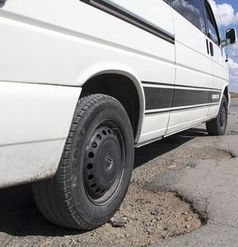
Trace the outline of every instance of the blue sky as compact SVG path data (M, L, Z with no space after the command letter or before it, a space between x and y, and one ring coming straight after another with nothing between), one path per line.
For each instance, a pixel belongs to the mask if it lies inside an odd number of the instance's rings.
M225 31L228 28L233 27L237 29L238 32L238 0L210 0L211 4L213 7L218 9L219 15L221 17L222 27ZM230 58L229 60L230 70L230 91L233 91L238 92L238 44L228 47L227 51ZM218 16L218 13L215 13L216 16Z

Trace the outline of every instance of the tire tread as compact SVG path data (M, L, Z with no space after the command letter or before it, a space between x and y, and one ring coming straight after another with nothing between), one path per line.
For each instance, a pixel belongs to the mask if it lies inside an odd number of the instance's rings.
M219 121L218 117L219 119L219 112L216 118L209 120L211 121L206 122L206 127L207 131L210 136L215 136L224 135L226 130L226 126L224 130L224 132L221 128L219 124L220 119ZM227 100L225 95L223 95L221 103L221 107L224 102L225 102L227 108ZM219 110L220 112L220 109Z

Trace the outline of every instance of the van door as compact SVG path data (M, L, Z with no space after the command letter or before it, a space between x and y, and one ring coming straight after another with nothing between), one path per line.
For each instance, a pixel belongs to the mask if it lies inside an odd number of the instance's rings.
M190 127L203 121L207 118L210 93L213 85L212 78L212 63L208 45L209 43L208 39L206 35L206 30L204 14L204 5L203 0L171 0L171 4L173 8L173 13L175 29L176 64L176 75L174 97L172 110L167 135L171 134Z
M0 12L0 31L5 34L1 38L0 81L6 81L59 84L66 85L82 85L89 72L99 68L112 70L124 68L140 80L144 89L146 114L142 126L140 142L145 142L164 135L167 129L172 102L174 85L175 69L174 27L171 8L168 4L160 0L103 0L99 1L93 0L70 1L60 0L43 0L39 1L25 0L8 0Z
M214 90L211 94L209 111L208 113L209 117L216 116L218 112L219 108L219 104L222 96L222 91L224 90L224 86L228 84L229 79L228 66L226 55L223 48L221 48L221 39L216 21L210 5L207 0L205 0L205 14L207 30L207 34L209 42L209 47L212 60L213 76L213 83L212 88L213 86Z
M173 97L175 74L175 56L174 33L174 27L171 7L166 3L167 1L149 0L105 0L101 2L111 6L112 6L128 16L128 21L135 20L134 25L139 27L143 25L145 26L144 31L146 31L146 26L148 25L156 32L152 33L154 42L151 42L148 38L145 32L141 34L140 40L134 38L134 45L142 43L144 47L148 46L153 47L154 53L152 54L155 59L153 59L156 64L156 67L152 68L151 58L146 55L143 64L143 69L137 72L142 80L145 98L145 117L143 123L140 140L139 141L141 145L145 143L150 142L165 135L169 120ZM159 37L159 33L165 37Z

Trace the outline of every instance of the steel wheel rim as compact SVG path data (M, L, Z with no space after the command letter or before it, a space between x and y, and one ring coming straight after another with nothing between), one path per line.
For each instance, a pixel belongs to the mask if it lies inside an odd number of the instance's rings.
M98 125L95 129L92 134L88 139L85 153L83 171L83 180L85 191L89 200L96 205L102 205L107 203L113 198L120 186L123 176L125 168L125 143L121 129L118 126L114 121L104 121Z

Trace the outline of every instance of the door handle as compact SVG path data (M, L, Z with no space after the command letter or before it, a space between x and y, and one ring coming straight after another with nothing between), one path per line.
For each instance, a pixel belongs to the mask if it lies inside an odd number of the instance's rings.
M209 43L207 39L206 40L207 52L209 54L210 54L209 49Z
M214 56L214 50L212 42L210 42L210 48L211 56Z

